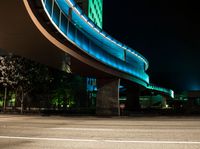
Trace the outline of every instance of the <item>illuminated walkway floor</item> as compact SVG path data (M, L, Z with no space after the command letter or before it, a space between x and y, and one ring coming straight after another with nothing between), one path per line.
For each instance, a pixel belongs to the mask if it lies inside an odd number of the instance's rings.
M48 117L32 116L0 115L0 148L3 149L18 149L53 148L88 149L92 149L96 148L101 149L106 149L110 148L117 149L131 149L135 148L140 149L186 149L200 149L200 117L172 117L174 118L166 117L146 117L148 118L140 117L120 117L108 118L86 117L64 117L52 116Z

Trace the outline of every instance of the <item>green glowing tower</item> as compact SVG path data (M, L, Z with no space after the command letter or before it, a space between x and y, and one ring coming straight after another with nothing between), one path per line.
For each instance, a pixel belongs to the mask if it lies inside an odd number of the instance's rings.
M88 16L98 27L102 28L103 20L103 0L75 0L79 6L83 9L84 13L88 15Z

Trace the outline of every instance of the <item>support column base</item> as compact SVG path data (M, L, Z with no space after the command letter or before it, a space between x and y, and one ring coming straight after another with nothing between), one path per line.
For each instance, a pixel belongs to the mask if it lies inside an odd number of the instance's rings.
M140 112L141 108L139 100L140 91L139 86L135 85L136 86L132 85L134 86L129 86L127 87L127 91L126 96L127 94L127 99L125 105L125 110L127 113Z
M101 116L118 116L120 115L119 104L119 91L120 79L116 78L112 79L111 78L107 79L108 78L104 79L97 79L97 85L98 89L96 101L96 115Z

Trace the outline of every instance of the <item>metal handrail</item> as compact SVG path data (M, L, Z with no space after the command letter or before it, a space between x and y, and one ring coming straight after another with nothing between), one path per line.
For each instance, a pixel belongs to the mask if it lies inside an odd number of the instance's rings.
M84 43L78 43L77 38L75 33L74 37L69 37L68 33L64 32L62 29L62 17L66 17L64 19L71 22L76 28L76 30L81 30L81 27L86 32L79 32L84 34L86 34L90 31L93 31L90 35L96 35L96 32L99 32L99 33L98 36L94 36L98 39L99 35L104 33L103 31L98 31L98 27L80 26L85 24L81 24L81 23L90 24L90 26L94 26L95 25L91 23L89 19L84 16L84 17L85 18L80 18L81 13L79 11L75 12L78 8L69 2L71 1L61 0L41 0L43 5L44 9L52 23L60 33L70 41L81 49L86 51L89 54L102 62L115 68L119 70L127 73L132 75L137 78L138 78L148 84L149 82L149 78L147 74L145 72L144 67L148 67L145 60L141 60L142 56L138 53L135 51L133 52L133 50L128 51L129 49L127 46L123 46L122 49L118 46L119 42L114 47L110 47L110 49L115 50L119 50L123 51L122 52L118 54L124 54L124 50L123 47L126 47L128 50L125 52L132 52L134 57L137 62L139 61L141 65L141 66L133 64L131 66L131 62L127 63L126 60L121 59L117 56L113 55L101 47L98 47L98 43L97 45L92 39L88 37L89 35L83 35L86 36L84 37L89 39L90 44L91 44L97 49L92 49L91 46L87 49L87 47L82 47L84 46L80 44L86 44ZM105 41L109 41L111 46L114 44L111 40L107 39L106 37L111 37L106 34L105 34L105 39L101 41L104 42L108 46L108 45ZM54 5L57 5L59 10L54 10ZM80 20L84 19L89 21L83 22ZM69 16L69 11L71 11L71 16ZM70 30L68 26L66 30ZM49 4L48 3L52 2L52 4L47 5ZM144 63L144 65L142 68L142 63ZM72 8L73 5L74 11ZM68 18L71 17L71 20ZM69 5L71 4L72 6ZM78 13L79 15L76 14Z

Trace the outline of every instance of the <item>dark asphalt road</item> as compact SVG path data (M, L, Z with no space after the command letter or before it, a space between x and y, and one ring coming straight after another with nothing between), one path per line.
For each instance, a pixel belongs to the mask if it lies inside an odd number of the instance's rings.
M27 116L5 115L1 114L0 117L0 149L54 149L58 148L60 149L64 148L71 149L139 149L200 149L200 117L172 117L174 118L166 117L118 117L108 118L86 117L66 117L52 116L48 117L36 116Z

